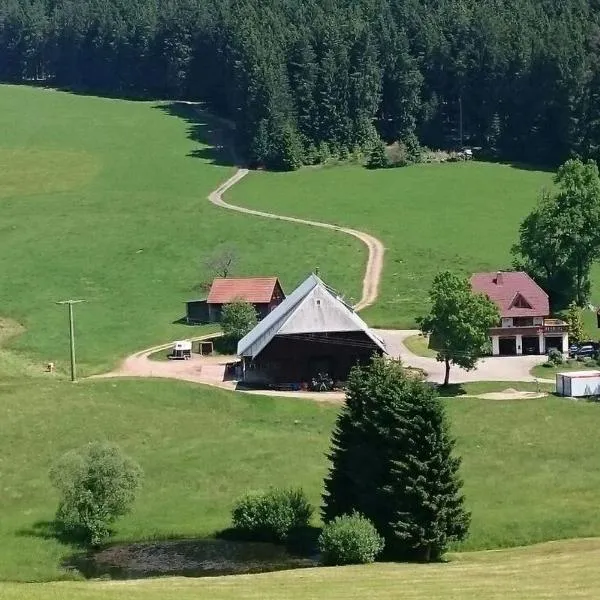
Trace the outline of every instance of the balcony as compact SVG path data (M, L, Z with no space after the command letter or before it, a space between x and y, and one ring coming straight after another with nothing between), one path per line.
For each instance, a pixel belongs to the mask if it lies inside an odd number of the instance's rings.
M559 319L544 319L543 325L512 326L508 327L499 327L491 328L489 332L490 336L511 337L518 335L530 337L542 334L547 335L568 333L568 325L563 321Z
M559 319L544 319L544 324L543 328L545 333L560 333L560 334L568 332L568 324L563 321Z

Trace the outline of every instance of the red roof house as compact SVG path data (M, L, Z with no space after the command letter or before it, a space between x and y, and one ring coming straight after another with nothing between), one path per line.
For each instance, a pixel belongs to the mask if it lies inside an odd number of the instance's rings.
M209 321L213 322L219 320L222 306L235 301L243 301L253 304L261 320L285 299L285 294L277 277L264 277L262 278L218 278L213 281L207 300Z
M501 323L496 327L489 330L492 343L492 351L493 355L544 354L551 346L565 352L568 348L568 328L564 322L557 319L548 319L550 312L548 294L525 272L498 272L474 273L470 280L473 291L484 294L497 305L501 316Z
M502 318L517 317L546 317L550 314L548 295L526 272L493 272L491 273L476 273L471 278L471 285L474 291L484 294L497 305Z

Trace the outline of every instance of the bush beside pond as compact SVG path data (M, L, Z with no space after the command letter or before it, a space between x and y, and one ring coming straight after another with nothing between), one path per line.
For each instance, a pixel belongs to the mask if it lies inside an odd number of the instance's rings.
M313 510L304 493L301 489L282 489L274 488L265 492L246 495L237 501L232 511L232 526L243 538L257 541L280 542L286 542L291 534L301 529L308 527Z

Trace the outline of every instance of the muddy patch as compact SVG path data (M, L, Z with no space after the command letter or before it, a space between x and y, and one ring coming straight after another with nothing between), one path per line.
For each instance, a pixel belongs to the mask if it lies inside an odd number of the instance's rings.
M25 328L17 322L10 319L0 317L0 345L8 340L17 336L24 332Z
M318 566L318 562L315 557L295 555L281 546L266 543L236 542L214 539L208 540L187 540L152 542L113 545L93 553L71 559L63 565L67 568L77 570L87 578L132 579L161 576L189 576L200 577L256 573Z

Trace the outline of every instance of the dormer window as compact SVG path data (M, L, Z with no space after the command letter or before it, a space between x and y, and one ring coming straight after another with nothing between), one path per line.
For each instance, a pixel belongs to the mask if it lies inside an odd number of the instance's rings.
M510 306L510 308L531 309L532 309L532 307L526 299L519 293L517 293Z

